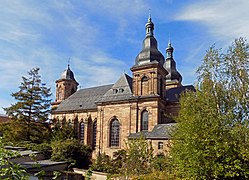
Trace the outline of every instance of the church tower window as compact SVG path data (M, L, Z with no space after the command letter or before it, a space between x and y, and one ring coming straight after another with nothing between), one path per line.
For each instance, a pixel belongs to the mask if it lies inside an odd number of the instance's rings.
M145 110L141 113L141 131L148 131L148 112L149 111Z
M117 119L113 119L110 124L110 145L111 147L115 147L119 146L119 140L120 134L119 136L120 126L119 121Z
M141 95L148 95L148 84L149 86L148 82L148 79L145 75L141 80Z

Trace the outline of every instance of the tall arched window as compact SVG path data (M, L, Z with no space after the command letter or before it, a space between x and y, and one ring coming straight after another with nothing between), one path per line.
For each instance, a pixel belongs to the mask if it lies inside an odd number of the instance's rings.
M97 131L97 121L94 121L93 126L93 137L92 142L93 140L92 145L92 147L94 151L96 148L96 137L97 133L96 135Z
M116 118L112 120L110 124L110 146L112 147L119 146L120 130L120 126L119 122Z
M141 131L148 131L148 112L149 111L145 110L141 113Z
M141 80L141 95L148 95L148 91L149 93L148 89L149 90L148 84L149 86L148 81L148 79L145 75Z
M82 122L84 121L80 122L80 140L83 144L84 140L84 122Z

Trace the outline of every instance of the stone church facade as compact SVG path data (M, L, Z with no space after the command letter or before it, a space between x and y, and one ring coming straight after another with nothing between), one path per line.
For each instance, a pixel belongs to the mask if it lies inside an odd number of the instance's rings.
M139 138L142 136L151 142L156 153L164 150L170 137L170 130L175 124L170 117L170 115L175 115L179 109L178 100L181 93L186 90L193 90L193 86L183 86L181 83L182 77L176 68L176 64L173 57L173 48L169 42L166 52L166 60L157 47L157 41L154 36L154 25L150 16L146 26L146 34L141 52L136 57L134 66L131 67L132 77L124 73L114 84L100 86L82 89L77 90L78 83L75 79L72 71L69 66L62 74L60 79L56 81L56 95L55 102L52 103L52 117L54 121L59 123L68 122L75 130L81 142L93 148L93 157L100 153L104 153L112 157L115 151L125 148L127 139Z

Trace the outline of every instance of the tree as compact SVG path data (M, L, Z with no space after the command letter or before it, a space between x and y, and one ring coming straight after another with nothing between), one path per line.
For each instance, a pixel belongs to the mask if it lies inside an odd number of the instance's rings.
M72 125L68 122L63 122L63 124L61 124L57 121L54 125L54 127L52 128L52 132L51 136L53 138L50 140L55 141L61 140L61 141L74 138L77 138L77 134L75 133L77 133Z
M75 167L82 168L88 168L90 163L91 156L92 150L87 146L82 144L76 139L67 139L65 140L56 140L51 142L52 152L52 154L51 159L55 161L66 161Z
M29 77L22 77L22 82L19 87L19 91L11 94L17 102L9 107L4 109L6 112L14 121L12 125L13 128L20 127L20 132L19 136L21 135L22 140L35 141L39 141L41 137L37 138L37 136L41 135L44 131L49 129L47 123L50 110L51 99L50 98L51 95L50 88L47 88L41 81L41 77L39 74L39 68L34 68L28 72Z
M208 50L202 64L197 72L199 81L196 88L196 92L187 92L181 96L180 105L181 109L177 118L178 125L173 135L172 148L170 154L173 171L179 179L249 179L249 143L248 139L249 131L249 102L249 46L245 39L241 38L236 40L228 49L226 53L222 53L220 49L215 49L214 45Z
M132 175L140 175L150 173L152 170L151 165L150 167L153 157L153 149L151 143L142 137L141 138L128 140L127 144L127 148L126 152L127 152L124 163L121 169L121 173L122 172L129 176Z

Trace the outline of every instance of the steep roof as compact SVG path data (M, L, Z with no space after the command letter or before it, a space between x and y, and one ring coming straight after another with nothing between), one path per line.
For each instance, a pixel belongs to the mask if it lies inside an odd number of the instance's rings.
M111 101L124 100L128 99L132 97L132 78L128 75L124 73L125 74L122 74L118 81L108 90L100 100L99 102L106 102Z
M166 49L167 56L164 64L164 68L167 70L168 74L166 76L166 82L178 81L180 83L182 82L182 78L181 74L177 71L176 67L176 63L173 57L173 51L175 49L171 46L171 42L169 40L168 47Z
M75 77L74 79L74 74L71 70L69 66L69 63L67 69L62 72L60 80L61 79L65 79L72 80L76 82Z
M137 139L142 137L146 139L169 139L171 138L171 134L176 125L176 123L170 123L166 124L157 124L153 129L151 132L146 131L142 131L137 133L131 133L128 137L128 139Z
M181 94L184 92L189 91L195 91L195 89L193 85L190 85L186 86L182 86L174 88L168 89L166 92L166 101L171 102L178 102Z
M95 103L100 100L105 93L114 85L112 83L111 85L107 85L89 88L79 90L65 100L61 102L61 103L58 107L54 112L69 111L87 110L92 109L96 109L97 107Z

